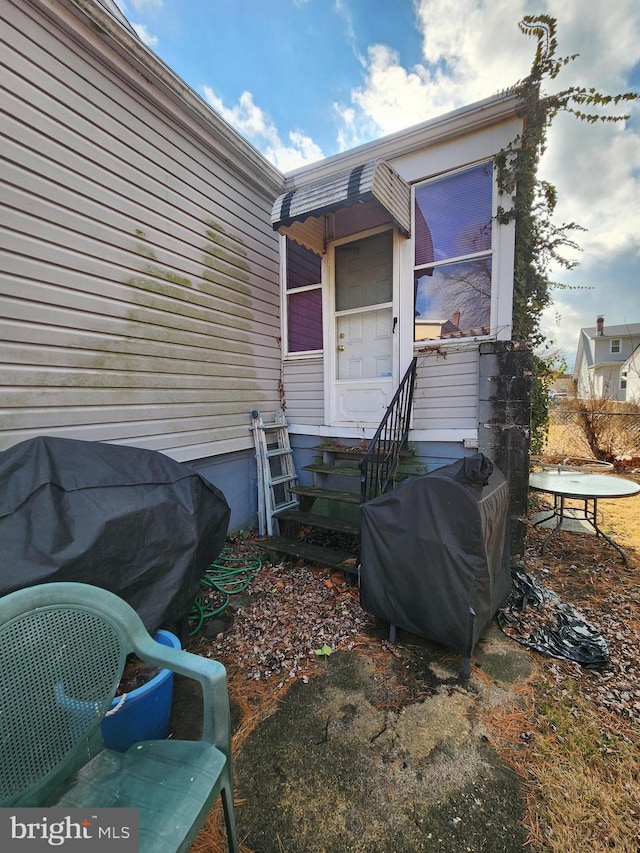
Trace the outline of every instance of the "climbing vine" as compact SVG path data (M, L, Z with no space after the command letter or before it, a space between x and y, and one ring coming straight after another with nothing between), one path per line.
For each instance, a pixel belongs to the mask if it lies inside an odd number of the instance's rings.
M550 268L573 269L579 262L567 257L566 250L580 250L576 235L585 229L575 222L556 224L553 219L557 201L556 187L538 178L538 166L547 144L547 133L555 117L562 112L573 114L577 119L589 123L626 121L629 115L612 115L594 110L639 100L640 94L631 92L605 96L593 88L571 87L554 94L546 94L543 90L544 83L555 79L564 68L579 56L557 57L556 20L548 15L525 16L519 27L523 34L537 39L536 53L529 75L515 85L514 92L519 96L523 120L523 132L496 156L499 193L511 203L499 206L497 216L500 223L515 222L515 243L513 339L526 341L536 348L545 342L540 327L541 312L552 303L552 289L576 289L550 279ZM548 427L547 395L540 386L548 375L548 360L538 356L534 360L534 386L532 398L532 442L540 441Z

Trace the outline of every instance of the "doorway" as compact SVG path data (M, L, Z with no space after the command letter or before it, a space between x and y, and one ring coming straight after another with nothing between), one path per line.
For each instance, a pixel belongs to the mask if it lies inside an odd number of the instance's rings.
M374 235L335 245L333 251L333 323L328 370L331 378L331 423L369 426L378 425L393 395L395 367L394 333L395 329L393 281L394 277L393 250L394 238L393 231L389 230Z

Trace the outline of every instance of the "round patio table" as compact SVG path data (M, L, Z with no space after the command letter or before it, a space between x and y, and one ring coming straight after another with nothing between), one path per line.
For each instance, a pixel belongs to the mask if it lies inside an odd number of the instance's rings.
M530 473L529 486L533 491L544 492L553 496L554 502L553 512L536 522L535 526L555 517L557 521L556 525L547 536L539 550L542 555L550 539L560 530L566 518L576 519L575 511L572 507L570 516L565 501L569 499L583 501L582 515L578 520L584 520L592 526L596 533L617 550L626 565L627 559L623 549L599 528L597 520L597 503L599 499L613 499L633 496L640 493L640 484L618 477L601 474L585 473L560 470Z

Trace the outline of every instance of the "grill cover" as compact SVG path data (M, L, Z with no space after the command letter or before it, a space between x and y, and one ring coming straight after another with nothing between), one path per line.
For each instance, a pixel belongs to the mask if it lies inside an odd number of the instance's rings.
M188 467L154 451L118 445L50 437L39 437L24 441L0 454L0 546L4 555L0 572L0 595L40 583L55 581L74 581L92 584L115 592L137 611L150 634L162 626L172 627L184 621L199 590L200 577L223 548L231 512L222 492Z
M482 454L478 453L408 482L396 490L362 505L360 600L364 610L412 633L442 644L465 657L469 656L511 589L508 531L509 490L504 475Z

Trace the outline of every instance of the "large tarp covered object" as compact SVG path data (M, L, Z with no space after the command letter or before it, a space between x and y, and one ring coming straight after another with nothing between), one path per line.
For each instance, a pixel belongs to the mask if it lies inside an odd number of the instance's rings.
M485 455L478 453L410 481L399 488L362 505L360 600L364 610L402 629L439 643L468 658L510 590L511 583L508 541L509 491L504 476Z
M43 436L26 440L0 453L0 547L3 555L0 571L0 595L36 584L54 581L77 581L99 586L118 594L138 612L149 632L179 624L185 619L198 592L201 576L223 548L231 512L222 492L190 468L155 451L111 444Z

